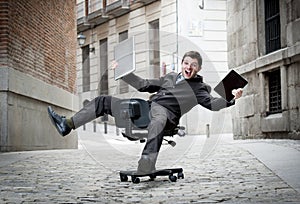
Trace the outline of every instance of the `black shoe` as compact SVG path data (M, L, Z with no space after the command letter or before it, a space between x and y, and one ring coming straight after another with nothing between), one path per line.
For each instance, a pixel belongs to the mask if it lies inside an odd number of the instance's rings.
M60 135L65 136L71 132L71 128L66 124L66 118L55 113L55 112L50 106L47 108L49 117L51 121L56 128Z
M148 174L154 172L156 170L155 167L155 161L152 161L154 160L149 157L151 156L146 155L142 155L140 161L139 159L138 165L137 174L142 175Z

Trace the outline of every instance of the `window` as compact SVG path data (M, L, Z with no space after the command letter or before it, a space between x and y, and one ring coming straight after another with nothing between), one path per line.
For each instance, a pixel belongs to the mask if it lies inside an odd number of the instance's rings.
M126 29L126 31L119 33L119 42L121 42L127 39L128 39L128 32Z
M277 50L281 48L280 33L281 29L280 28L280 15L279 4L279 0L265 0L265 29L266 49L266 54Z
M278 70L268 73L269 92L269 110L268 114L272 114L282 112L281 101L281 83L280 70Z
M120 94L124 93L128 93L129 91L129 85L125 82L123 80L119 80L119 85L120 89L119 90ZM128 31L124 31L124 32L119 33L119 42L121 42L127 39L128 39Z
M88 0L85 0L85 16L88 16L89 12L89 4Z
M89 45L82 47L82 86L83 92L91 91L90 90L90 61L89 56L90 52L89 49Z
M151 71L149 72L153 75L151 77L155 78L159 78L160 76L160 47L159 28L159 20L156 20L149 23L149 53L150 67Z
M108 55L107 48L108 50L107 43L107 39L102 39L104 40L100 40L100 78L98 90L100 95L107 95L108 93Z

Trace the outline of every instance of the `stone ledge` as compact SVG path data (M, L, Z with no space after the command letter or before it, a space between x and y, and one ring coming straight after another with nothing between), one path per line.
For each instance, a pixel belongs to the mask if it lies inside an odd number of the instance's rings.
M289 60L289 58L293 58L295 56L300 55L300 43L298 43L293 46L281 49L258 58L248 63L235 68L236 71L241 74L244 74L255 70L261 68L268 66L271 64L279 63L286 64L292 63ZM296 57L296 61L300 59Z
M77 96L71 93L59 88L44 82L29 75L23 73L19 71L7 67L5 68L1 68L0 71L1 80L0 87L0 91L11 92L20 95L24 96L58 106L70 110L78 110L78 100Z
M261 126L262 132L287 132L289 128L288 127L288 119L284 113L279 113L277 114L273 114L267 117L263 118L262 118L261 122Z

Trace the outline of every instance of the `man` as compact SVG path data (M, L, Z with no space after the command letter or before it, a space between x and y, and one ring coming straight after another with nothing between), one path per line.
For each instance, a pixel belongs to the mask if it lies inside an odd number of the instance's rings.
M143 79L132 73L122 78L126 82L141 92L156 93L148 100L151 105L150 112L150 123L148 126L148 134L147 141L138 164L138 173L145 174L155 170L155 166L157 158L163 139L163 130L166 128L171 129L178 125L180 117L199 104L210 110L215 111L234 105L236 99L240 98L242 94L242 89L233 90L234 99L229 102L222 98L217 98L210 95L210 87L203 82L203 78L197 74L201 69L202 61L201 55L195 51L189 51L183 56L181 64L182 69L179 74L173 72L157 79ZM96 118L108 114L114 116L113 110L114 102L119 99L111 96L99 96L90 102L72 117L68 119L57 114L48 106L48 112L51 120L59 132L63 136L69 134L72 129L75 129ZM116 62L112 67L113 69L117 68Z

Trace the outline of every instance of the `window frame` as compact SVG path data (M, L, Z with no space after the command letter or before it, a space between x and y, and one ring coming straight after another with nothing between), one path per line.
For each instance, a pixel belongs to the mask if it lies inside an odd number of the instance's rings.
M109 91L108 76L108 39L106 38L99 40L100 58L100 77L98 86L99 94L100 95L108 95Z
M267 97L266 95L267 103L267 109L266 113L267 117L269 115L280 113L282 113L282 102L281 83L281 73L280 69L274 69L270 71L266 73L265 73L267 85ZM275 106L271 104L276 104L274 103L278 104ZM277 98L277 99L275 102L274 99Z
M90 50L89 45L85 45L87 46L82 47L82 92L86 92L90 91Z
M280 1L278 0L264 0L264 15L265 35L265 53L267 54L275 51L280 49L281 47L281 32L280 11Z
M159 78L161 74L160 67L160 49L159 24L159 18L148 23L149 27L149 65L150 73L152 78Z

